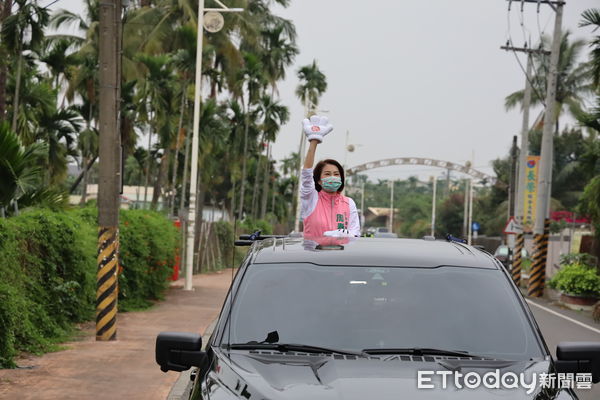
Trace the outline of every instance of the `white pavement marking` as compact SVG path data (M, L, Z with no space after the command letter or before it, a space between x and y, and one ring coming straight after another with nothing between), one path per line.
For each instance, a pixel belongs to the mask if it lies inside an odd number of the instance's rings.
M537 307L552 314L562 318L576 324L588 329L596 333L600 334L600 329L597 329L581 322L572 318L566 316L553 310L538 304L528 299L526 299L527 303L528 303Z

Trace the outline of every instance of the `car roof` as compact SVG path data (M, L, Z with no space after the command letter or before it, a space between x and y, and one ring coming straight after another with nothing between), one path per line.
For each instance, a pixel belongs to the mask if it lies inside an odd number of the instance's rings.
M464 244L442 240L404 239L388 238L356 238L344 239L322 238L310 239L287 237L285 238L273 238L257 241L251 249L252 264L275 263L310 263L318 265L405 267L415 267L432 268L440 266L455 266L494 269L499 269L492 255L473 247ZM334 249L324 249L320 246L328 248L335 247L336 243L338 248Z

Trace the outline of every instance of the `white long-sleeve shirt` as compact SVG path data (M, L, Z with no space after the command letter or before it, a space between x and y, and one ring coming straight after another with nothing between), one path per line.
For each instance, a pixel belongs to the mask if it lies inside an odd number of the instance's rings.
M301 200L301 218L304 219L311 215L317 206L319 196L314 184L313 173L313 168L302 169L301 176L301 184L300 188ZM355 202L349 197L347 197L349 204L349 212L350 212L348 228L349 233L355 236L360 236L360 220Z

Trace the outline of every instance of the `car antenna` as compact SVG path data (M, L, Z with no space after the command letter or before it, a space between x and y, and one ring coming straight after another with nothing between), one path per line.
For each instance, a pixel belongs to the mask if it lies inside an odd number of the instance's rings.
M232 250L231 276L231 280L229 298L229 305L227 321L228 327L228 341L227 339L228 353L229 360L231 363L231 319L230 321L232 311L233 299L233 290L234 272L235 260L236 246L234 246ZM234 240L237 233L237 219L234 211L234 227L233 232Z

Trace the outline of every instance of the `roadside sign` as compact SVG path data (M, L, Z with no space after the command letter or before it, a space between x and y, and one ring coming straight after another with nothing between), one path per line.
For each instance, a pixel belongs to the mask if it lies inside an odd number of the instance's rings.
M480 225L479 223L474 221L473 223L472 221L472 229L475 233L476 232L480 230Z
M523 228L528 233L532 231L536 216L537 202L537 189L539 170L539 166L540 156L528 156L526 164L526 179L524 191L524 198L520 199L524 201L523 218Z
M520 225L515 221L514 217L510 217L504 229L504 233L507 234L521 234L523 233L523 229L521 225Z

